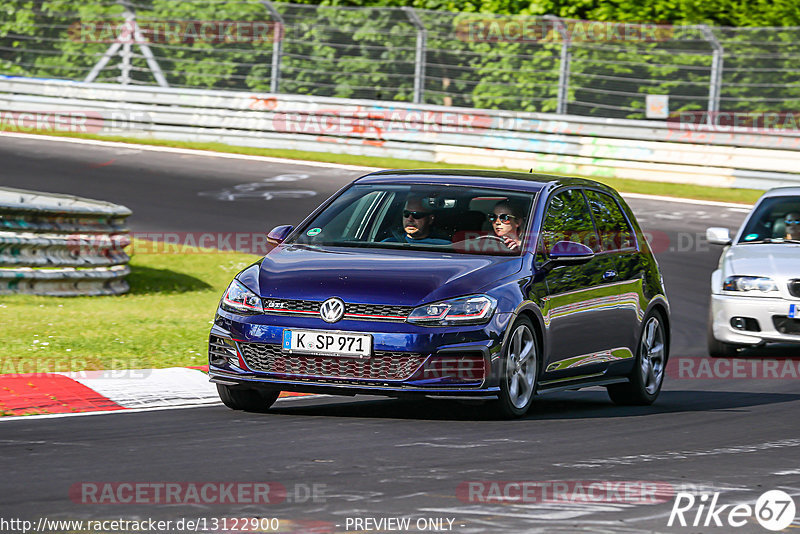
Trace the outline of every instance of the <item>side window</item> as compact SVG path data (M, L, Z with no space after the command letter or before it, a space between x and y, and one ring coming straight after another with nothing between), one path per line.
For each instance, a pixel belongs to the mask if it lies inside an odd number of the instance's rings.
M596 251L600 250L598 240L586 200L581 190L575 189L569 189L558 193L550 199L542 229L540 243L537 254L548 254L551 247L558 241L570 241L582 243Z
M364 240L365 233L371 224L374 224L374 213L387 193L379 191L374 191L352 202L324 224L317 233L312 235L310 242L323 241L331 236L340 236L345 239L352 240Z
M595 191L587 190L585 193L599 233L602 247L604 251L612 251L635 247L634 233L617 202L609 195Z

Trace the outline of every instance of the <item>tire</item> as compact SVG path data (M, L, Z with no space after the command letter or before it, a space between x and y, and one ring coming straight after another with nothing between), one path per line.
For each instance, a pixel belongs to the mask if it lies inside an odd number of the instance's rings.
M249 412L265 412L272 406L279 396L280 391L262 391L253 389L237 388L230 387L222 384L216 384L219 396L225 406L233 410L241 410Z
M614 384L607 387L609 397L616 405L651 405L659 395L663 383L668 355L667 335L665 323L661 314L656 311L652 311L645 317L637 349L635 365L627 383Z
M731 358L736 356L739 346L719 341L715 337L713 331L713 313L710 308L709 313L707 333L707 348L710 356L716 358Z
M499 400L494 401L494 411L503 418L513 418L522 417L529 409L533 401L538 381L540 360L539 353L538 336L530 320L526 317L520 317L511 325L506 345L503 349L502 354Z

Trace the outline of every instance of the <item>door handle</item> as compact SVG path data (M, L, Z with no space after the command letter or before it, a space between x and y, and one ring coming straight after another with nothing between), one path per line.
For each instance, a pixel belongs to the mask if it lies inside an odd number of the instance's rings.
M617 275L618 275L617 271L613 270L609 270L605 271L602 277L604 281L610 281L616 279Z

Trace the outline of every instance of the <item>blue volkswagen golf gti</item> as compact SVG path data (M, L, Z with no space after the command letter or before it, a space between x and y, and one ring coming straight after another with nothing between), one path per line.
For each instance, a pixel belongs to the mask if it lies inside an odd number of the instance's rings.
M604 385L613 401L620 404L651 404L660 393L669 351L669 307L658 265L629 207L614 190L593 181L542 175L487 171L380 171L357 179L322 204L298 226L278 226L267 237L274 247L265 257L237 274L221 298L209 339L209 374L224 404L233 409L265 411L283 391L352 395L359 394L488 400L504 418L525 415L536 394Z

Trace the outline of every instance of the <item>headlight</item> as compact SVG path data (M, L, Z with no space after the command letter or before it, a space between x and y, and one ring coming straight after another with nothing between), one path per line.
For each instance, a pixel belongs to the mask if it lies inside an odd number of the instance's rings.
M491 318L497 303L496 299L486 295L474 295L433 303L415 308L408 317L408 322L428 326L463 325L486 323Z
M723 289L726 291L753 292L767 293L779 291L777 286L771 278L766 277L744 276L728 276L723 283Z
M221 307L226 310L236 313L244 313L248 314L259 313L264 313L261 299L241 283L237 280L233 280L227 289L224 295L221 303Z

